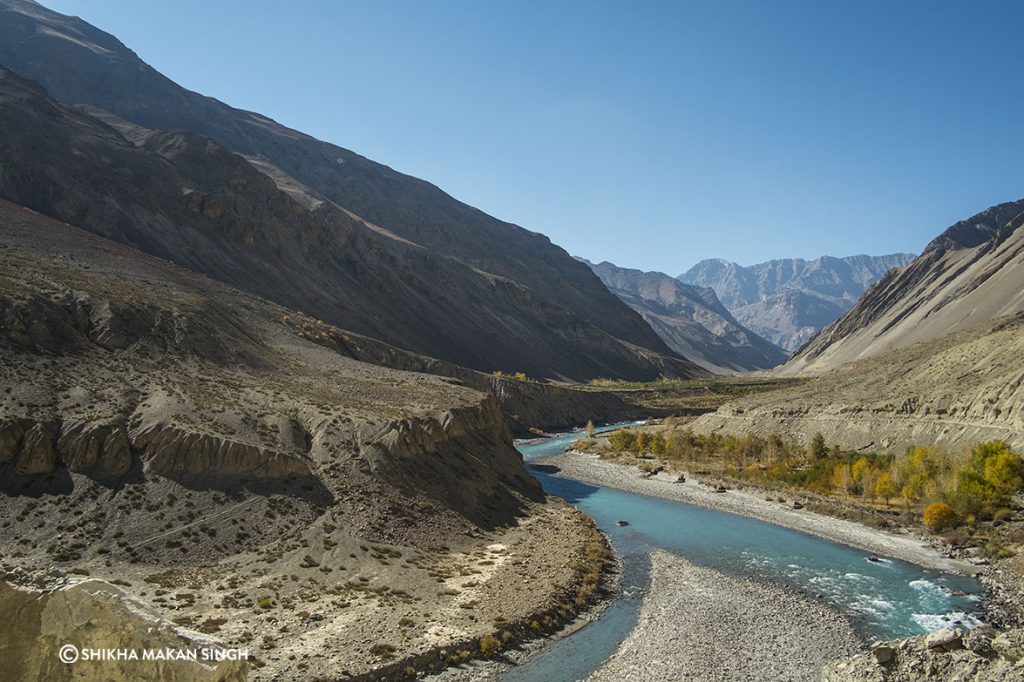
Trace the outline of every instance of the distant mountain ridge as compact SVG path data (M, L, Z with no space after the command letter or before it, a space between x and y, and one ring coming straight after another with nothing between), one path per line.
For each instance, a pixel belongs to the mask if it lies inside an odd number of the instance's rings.
M869 286L893 268L902 267L913 261L914 254L897 253L880 256L856 255L841 258L825 256L812 260L796 259L778 259L746 267L721 259L710 259L699 262L677 278L684 283L712 288L724 304L740 323L786 350L794 351L810 339L822 328L837 319L856 302Z
M663 273L621 268L607 261L597 264L581 259L589 265L611 291L641 315L671 348L684 357L714 372L732 372L768 369L784 362L789 357L785 351L741 325L719 301L713 289L686 284Z

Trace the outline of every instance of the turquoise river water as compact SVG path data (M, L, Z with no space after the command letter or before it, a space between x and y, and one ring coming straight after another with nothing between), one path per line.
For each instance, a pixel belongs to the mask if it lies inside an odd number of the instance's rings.
M847 615L866 640L889 639L917 634L956 624L967 627L977 623L981 586L972 578L928 570L888 557L872 563L865 552L796 531L739 516L667 500L593 486L550 475L530 467L548 493L562 497L593 518L610 539L624 563L622 593L598 619L528 658L524 663L501 676L507 682L544 680L553 682L579 680L600 666L615 650L635 624L640 601L648 585L649 554L656 549L664 549L697 564L727 573L786 585L823 600ZM535 459L561 452L581 434L576 432L518 446L528 465ZM629 526L616 526L617 520L628 520Z

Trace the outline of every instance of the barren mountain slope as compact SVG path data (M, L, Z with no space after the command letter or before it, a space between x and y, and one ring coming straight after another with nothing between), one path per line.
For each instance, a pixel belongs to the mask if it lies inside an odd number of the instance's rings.
M831 440L849 447L895 449L912 444L937 443L955 449L984 439L1001 438L1020 448L1024 444L1024 259L1024 201L999 205L951 227L939 237L909 267L886 275L841 319L810 342L780 371L784 374L817 375L808 381L769 395L740 399L697 421L696 429L759 433L783 432L805 439L819 430Z
M484 272L457 260L385 234L327 201L308 207L301 196L287 193L245 160L202 136L180 131L153 131L96 117L50 99L37 85L0 67L0 125L7 132L0 144L0 196L341 326L408 349L481 370L523 371L530 375L583 379L600 376L630 376L651 379L663 374L687 376L701 371L684 360L625 343L580 318L557 302L511 280Z
M388 340L414 350L480 368L485 355L503 362L505 370L528 370L524 363L532 360L532 372L551 376L626 376L650 379L655 373L640 350L615 348L609 339L597 340L592 328L640 348L668 354L668 349L640 317L610 294L590 271L542 235L496 219L458 201L426 182L399 173L347 150L292 130L255 113L237 110L218 101L181 88L143 62L115 38L77 18L60 15L28 0L0 0L0 62L41 83L60 101L97 106L127 120L152 129L180 129L199 133L244 156L285 186L295 184L308 188L317 196L440 257L456 259L469 268L490 274L491 282L456 297L446 293L448 284L428 267L415 271L425 291L440 301L452 296L450 321L472 315L483 299L496 292L500 306L521 307L527 304L545 310L543 326L583 328L593 347L589 353L573 352L580 338L558 340L559 351L571 357L545 358L542 353L512 355L512 347L534 347L539 340L522 333L535 334L534 320L518 320L513 313L495 327L476 321L461 343L469 352L459 355L442 353L445 343L424 344L422 339L405 340L391 335ZM580 369L570 359L603 355L600 368ZM291 290L311 284L298 273ZM388 254L395 244L383 241L378 244ZM514 291L499 283L507 281L521 285ZM503 344L501 339L512 331L514 340Z
M502 616L512 629L521 618L576 596L590 527L567 505L546 500L515 450L497 399L449 380L371 365L343 356L347 333L305 315L0 200L0 537L0 569L16 589L0 588L0 603L25 615L16 628L0 627L2 679L67 679L86 670L56 665L55 642L101 647L198 641L211 636L223 646L247 647L260 662L251 679L308 678L363 673L393 658L479 638ZM212 679L210 673L169 665L161 674L174 679ZM89 617L94 626L64 633L53 627Z
M784 374L818 373L852 361L939 338L947 334L989 324L998 317L1015 314L1024 307L1024 228L1024 204L1023 200L998 205L951 227L929 244L920 257L905 269L891 272L872 287L849 312L802 348L782 370Z
M609 262L594 264L585 261L612 292L641 314L672 350L711 371L731 372L767 369L783 363L788 356L783 350L742 326L718 300L713 290L685 284L665 274L617 267Z
M913 444L938 444L952 450L984 440L1003 439L1015 447L1024 447L1024 320L1024 314L1019 313L978 328L860 360L773 393L739 399L696 421L697 430L763 434L784 433L806 442L816 432L822 432L829 441L853 448L898 450Z

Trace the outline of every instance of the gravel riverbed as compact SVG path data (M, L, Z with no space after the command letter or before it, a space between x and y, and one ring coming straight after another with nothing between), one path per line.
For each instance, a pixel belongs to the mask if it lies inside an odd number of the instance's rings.
M600 682L687 680L818 680L824 664L856 653L863 645L846 619L826 606L776 586L733 577L695 565L668 552L658 551L652 555L651 586L641 605L637 625L616 652L589 680Z

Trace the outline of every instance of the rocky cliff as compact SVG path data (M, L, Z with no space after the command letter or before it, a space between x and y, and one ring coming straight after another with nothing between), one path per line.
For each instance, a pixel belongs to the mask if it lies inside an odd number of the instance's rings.
M427 483L408 474L405 459L416 453L438 453L433 463L442 468L462 455L439 453L477 450L476 463L459 464L491 474L493 489L476 491L441 473L437 479L447 483L429 494L473 518L488 516L479 504L493 505L514 490L536 498L539 489L519 465L499 403L491 396L427 375L406 373L353 361L298 336L288 322L296 313L230 290L180 269L41 218L27 210L3 204L3 255L5 275L0 306L6 373L0 441L4 484L7 490L60 488L69 475L82 474L112 485L150 475L204 488L249 481L256 487L288 481L325 493L321 468L331 462L383 478L395 485ZM337 460L341 443L347 444L351 459ZM314 362L327 364L314 370L303 367Z

